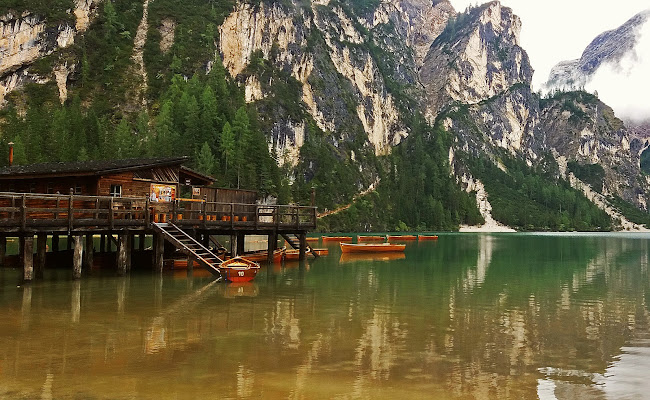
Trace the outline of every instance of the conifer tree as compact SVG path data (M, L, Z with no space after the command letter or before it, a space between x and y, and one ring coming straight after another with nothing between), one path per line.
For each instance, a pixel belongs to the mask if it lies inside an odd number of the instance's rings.
M201 148L196 157L198 170L203 173L210 175L214 174L215 168L215 158L210 147L207 142L204 142Z
M233 131L229 122L226 122L223 128L219 144L220 148L220 152L222 156L224 163L224 175L228 183L232 183L229 177L229 174L232 169L233 164L235 155L235 139Z
M155 148L154 157L170 156L174 151L174 147L176 144L177 131L176 133L172 119L172 103L168 100L163 105L160 112L157 117L155 127L156 133Z

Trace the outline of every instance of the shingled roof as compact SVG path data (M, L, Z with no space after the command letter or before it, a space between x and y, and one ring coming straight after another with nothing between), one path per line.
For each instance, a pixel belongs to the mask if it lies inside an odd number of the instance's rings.
M59 176L93 176L130 171L154 167L184 164L190 158L184 155L183 157L139 159L105 160L98 160L75 162L58 162L22 165L0 168L0 179L16 179Z

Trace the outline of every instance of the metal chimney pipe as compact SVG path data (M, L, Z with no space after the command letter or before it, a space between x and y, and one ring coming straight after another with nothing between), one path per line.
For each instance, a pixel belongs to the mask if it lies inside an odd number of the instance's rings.
M12 166L14 157L14 144L13 142L9 142L9 166Z

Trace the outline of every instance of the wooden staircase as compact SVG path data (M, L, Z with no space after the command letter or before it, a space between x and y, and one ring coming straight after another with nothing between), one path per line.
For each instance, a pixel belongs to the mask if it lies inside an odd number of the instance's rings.
M175 247L188 256L194 256L198 262L204 266L211 273L216 276L221 276L218 267L224 261L177 226L171 223L153 223L154 229L163 235L164 239L175 246Z
M282 233L281 235L290 246L294 249L300 249L300 241L298 237L294 234ZM314 249L308 244L306 244L306 251L312 253L315 257L319 257L318 253L314 251Z

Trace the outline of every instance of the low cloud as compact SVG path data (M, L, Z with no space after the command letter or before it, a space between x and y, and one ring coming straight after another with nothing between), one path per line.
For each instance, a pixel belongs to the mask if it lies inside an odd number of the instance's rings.
M603 64L595 73L584 88L590 92L597 91L600 99L613 108L619 118L636 123L650 120L650 22L646 22L639 32L636 47L618 62L611 62Z

